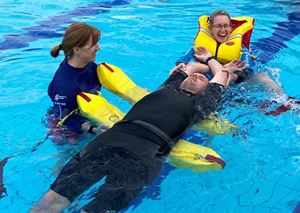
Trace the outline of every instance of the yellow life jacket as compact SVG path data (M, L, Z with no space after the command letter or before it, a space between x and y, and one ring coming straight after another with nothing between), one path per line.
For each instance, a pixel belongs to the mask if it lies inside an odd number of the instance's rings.
M214 56L215 56L218 61L223 64L227 63L230 61L241 58L241 51L244 46L249 49L250 39L254 25L254 19L250 17L237 17L231 19L232 28L232 32L230 34L228 41L220 44L215 40L211 34L209 29L208 16L201 16L198 21L199 25L199 29L197 34L194 40L194 48L201 46L203 46Z

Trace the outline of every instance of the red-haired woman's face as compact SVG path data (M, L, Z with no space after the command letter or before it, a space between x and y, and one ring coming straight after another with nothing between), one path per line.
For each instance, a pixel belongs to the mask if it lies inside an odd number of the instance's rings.
M96 60L96 54L98 50L101 50L98 44L99 43L93 44L92 39L92 35L89 40L85 46L81 47L78 48L78 55L82 61L84 61L86 63L92 62Z

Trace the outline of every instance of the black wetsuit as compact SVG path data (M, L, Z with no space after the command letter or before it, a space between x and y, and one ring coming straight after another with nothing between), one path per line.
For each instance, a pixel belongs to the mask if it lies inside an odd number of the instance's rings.
M90 213L95 212L104 212L107 210L120 210L127 207L130 202L148 185L150 184L159 172L164 158L169 152L171 147L184 132L188 128L197 121L201 120L207 115L216 110L222 95L223 87L215 83L209 84L205 92L197 95L190 94L179 89L180 84L188 76L183 72L177 72L169 77L158 90L146 96L134 105L121 122L117 123L113 127L90 142L85 149L68 162L61 172L55 182L51 185L51 189L73 201L80 194L94 184L106 176L105 182L96 194L94 199L84 207L84 210Z

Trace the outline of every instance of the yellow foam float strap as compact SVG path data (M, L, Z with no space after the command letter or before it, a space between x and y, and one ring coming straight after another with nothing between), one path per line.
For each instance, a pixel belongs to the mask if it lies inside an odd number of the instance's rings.
M223 169L225 167L225 163L217 153L210 148L199 145L194 144L184 140L180 140L173 148L169 156L169 164L175 167L180 168L190 169L194 171L194 172L215 171Z
M100 95L96 95L88 93L81 92L77 97L77 101L80 112L83 116L102 125L106 125L110 127L112 127L114 123L115 123L120 120L124 117L124 113L120 111L117 107L109 103L105 98Z
M128 101L132 103L135 103L149 93L147 90L138 86L122 71L117 67L111 64L106 63L102 63L98 65L97 72L98 78L101 83L106 89Z
M235 128L236 130L237 126L231 123L227 120L216 116L215 114L210 114L207 119L203 120L195 125L191 128L197 131L206 131L211 134L217 134L221 135L231 133Z

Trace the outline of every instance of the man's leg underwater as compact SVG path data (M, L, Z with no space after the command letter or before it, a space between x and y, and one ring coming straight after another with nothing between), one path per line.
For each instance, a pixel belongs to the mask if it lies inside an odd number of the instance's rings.
M108 149L104 148L100 149L100 148L91 153L87 153L83 151L83 155L78 154L66 164L55 181L51 186L51 189L45 194L37 205L37 206L32 209L31 213L45 212L49 213L60 212L69 206L72 201L78 196L87 189L100 180L105 176L105 167L113 153Z
M150 185L160 171L163 160L155 157L152 152L147 154L149 154L146 158L142 158L131 153L121 148L117 153L114 158L110 161L110 165L106 167L109 171L106 171L107 176L104 184L101 186L94 199L83 208L84 211L90 213L96 213L105 212L109 210L114 210L118 211L126 208L146 187Z

